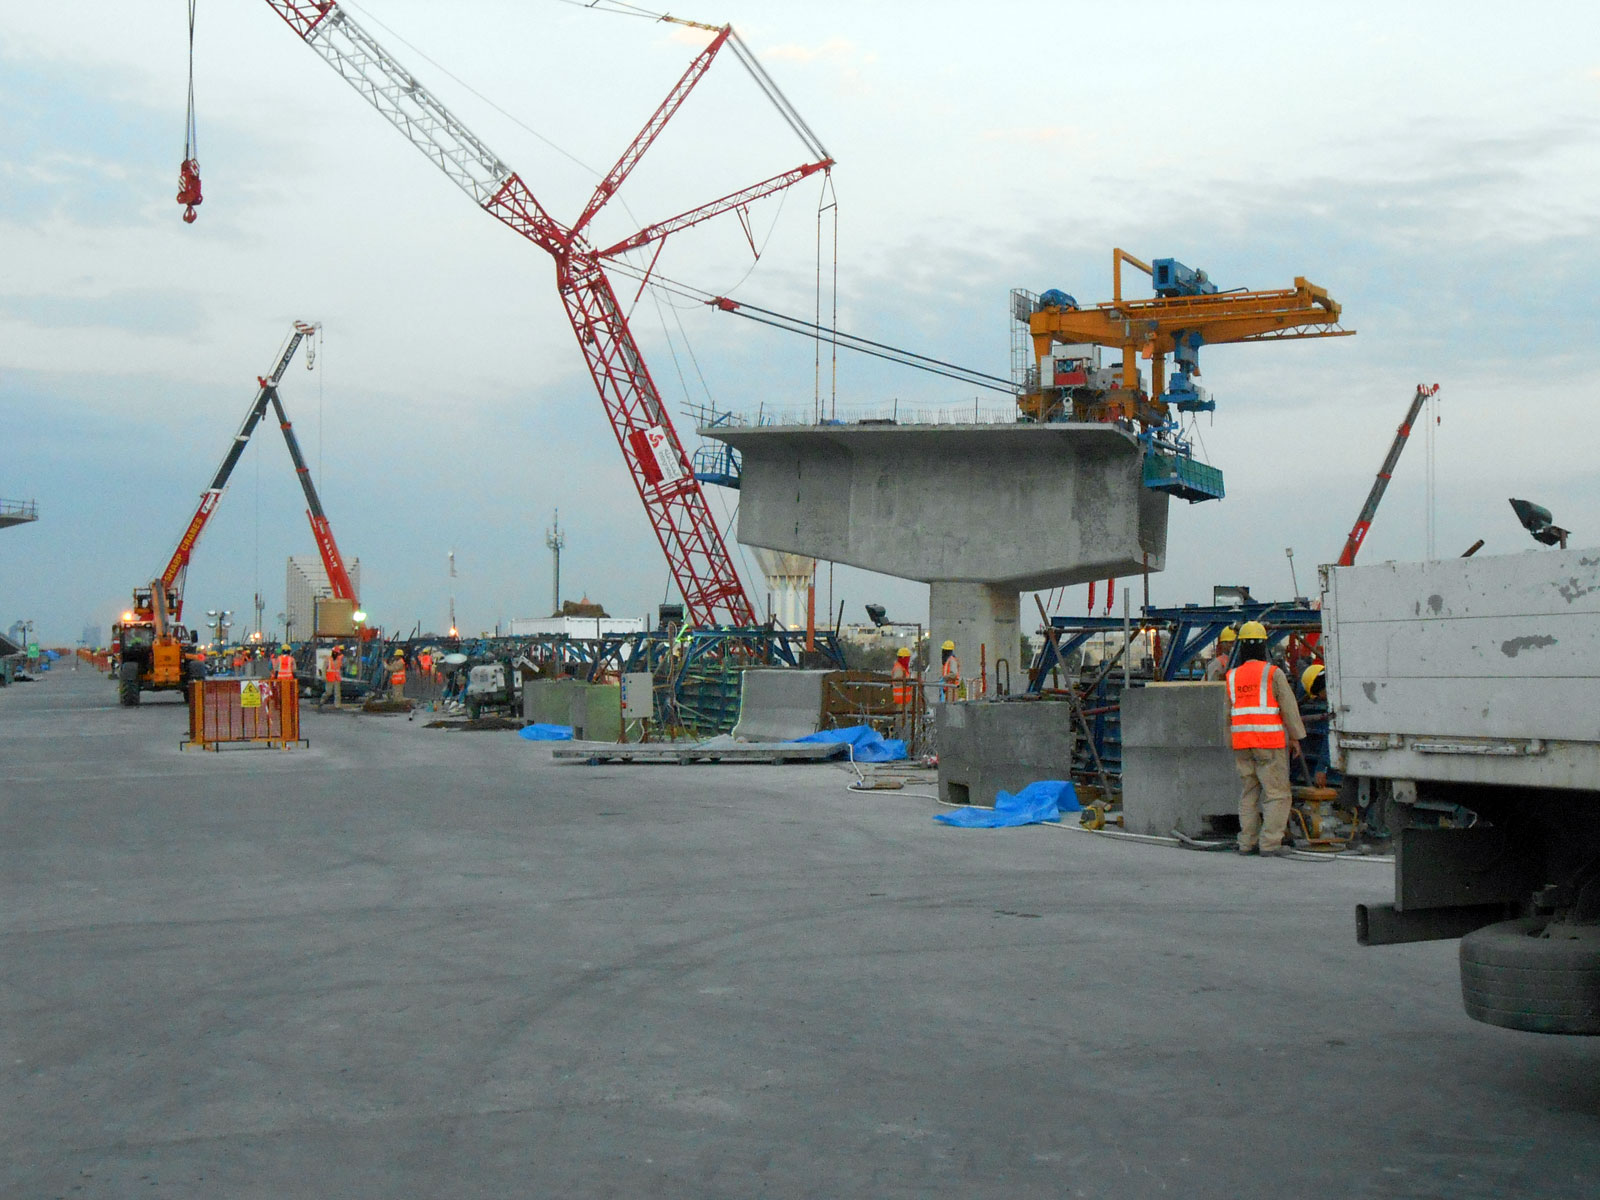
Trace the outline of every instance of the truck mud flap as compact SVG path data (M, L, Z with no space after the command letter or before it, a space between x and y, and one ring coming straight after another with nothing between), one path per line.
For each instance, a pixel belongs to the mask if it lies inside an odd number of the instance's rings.
M1457 906L1398 911L1393 904L1366 905L1356 905L1357 941L1362 946L1390 945L1421 941L1459 938L1475 930L1504 920L1513 913L1509 905L1501 904Z

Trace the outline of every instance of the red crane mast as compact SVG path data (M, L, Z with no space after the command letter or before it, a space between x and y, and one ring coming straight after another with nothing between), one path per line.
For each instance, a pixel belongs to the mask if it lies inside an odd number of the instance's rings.
M601 182L571 227L549 216L527 184L332 0L266 0L291 29L480 206L552 256L560 296L637 490L693 623L753 627L758 619L603 266L606 260L782 190L815 173L830 171L834 161L760 68L730 25L719 28ZM604 249L596 249L581 235L626 179L724 47L730 45L813 155L815 160L651 226Z
M1417 418L1424 404L1439 391L1439 384L1418 386L1405 418L1399 427L1385 459L1335 565L1344 566L1352 565L1370 527Z

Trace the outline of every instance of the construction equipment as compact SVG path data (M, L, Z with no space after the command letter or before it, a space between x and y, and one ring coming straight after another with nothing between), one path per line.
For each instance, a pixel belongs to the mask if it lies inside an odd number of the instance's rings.
M576 221L565 226L548 215L527 184L332 0L266 0L284 22L480 206L553 257L560 296L635 485L693 623L713 626L721 616L736 626L756 626L757 617L604 269L607 260L655 243L658 258L665 237L731 210L743 214L752 202L781 191L818 172L829 173L834 162L731 27L696 26L715 34L601 181ZM729 46L814 157L813 161L649 227L599 250L584 240L584 231L641 160L725 45ZM697 23L662 17L682 26ZM643 275L648 283L655 259Z
M1068 293L1052 288L1027 305L1014 302L1013 315L1027 324L1039 376L1018 400L1025 414L1037 420L1130 420L1150 428L1167 423L1170 407L1182 412L1211 411L1216 405L1192 380L1199 373L1198 352L1203 345L1353 335L1337 326L1342 309L1325 290L1297 276L1291 289L1220 292L1205 273L1168 258L1145 263L1117 247L1113 251L1113 300L1084 308ZM1122 296L1123 262L1151 275L1155 298L1131 299ZM1099 350L1108 347L1122 351L1121 368L1101 366ZM1138 358L1151 359L1151 388L1143 391ZM1166 380L1166 355L1173 355L1174 370L1170 383Z
M1387 454L1337 561L1338 566L1352 565L1370 527L1423 405L1439 391L1439 384L1429 385L1418 385L1404 420L1398 428Z
M160 576L134 591L132 606L112 628L114 654L118 656L119 697L123 705L137 705L142 691L182 690L194 678L203 677L203 658L189 649L197 643L198 635L181 624L186 575L195 548L228 483L230 477L270 403L277 417L308 504L307 514L336 603L346 604L353 614L357 598L296 438L276 389L301 343L318 330L318 324L296 321L268 376L258 377L259 390L192 517Z
M124 706L137 706L143 691L185 690L191 681L205 678L204 657L193 650L199 636L177 622L174 608L178 595L159 579L133 591L133 608L122 613L122 620L113 625L111 647L118 666L113 676L119 685L119 702Z
M1199 349L1208 344L1351 335L1337 326L1341 310L1324 289L1296 277L1292 289L1220 292L1205 273L1168 258L1146 263L1118 248L1113 250L1113 300L1084 308L1067 292L1052 288L1038 296L1020 289L1012 292L1014 382L1022 418L1035 421L1119 422L1137 428L1146 452L1143 486L1195 503L1224 496L1222 471L1195 459L1190 441L1174 416L1214 410L1216 404L1193 380L1199 373ZM1152 276L1154 299L1123 298L1121 273L1124 262ZM1146 392L1138 365L1139 357L1151 360L1151 386ZM1102 363L1104 348L1121 350L1121 364ZM1175 364L1170 382L1166 379L1168 353Z

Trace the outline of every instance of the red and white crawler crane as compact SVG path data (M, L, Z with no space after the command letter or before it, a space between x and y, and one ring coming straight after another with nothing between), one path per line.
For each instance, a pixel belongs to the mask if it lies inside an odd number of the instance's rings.
M757 63L731 26L707 27L714 35L597 187L578 218L569 227L549 216L526 183L407 71L339 5L328 0L266 0L295 33L481 207L541 248L554 260L559 293L632 478L694 624L754 627L758 619L603 266L608 260L729 211L739 211L814 174L831 170L833 159ZM804 143L814 160L642 230L610 246L596 249L583 232L633 170L722 50L729 46Z

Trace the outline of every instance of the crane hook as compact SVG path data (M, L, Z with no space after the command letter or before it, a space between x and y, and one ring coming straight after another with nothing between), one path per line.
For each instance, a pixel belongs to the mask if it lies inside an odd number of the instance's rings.
M180 166L180 184L176 199L179 204L186 206L183 216L185 224L192 224L196 218L195 207L203 202L199 162L193 158L186 158Z
M189 225L196 220L196 208L203 200L197 154L198 149L194 97L194 40L196 0L189 0L188 11L189 33L189 62L188 97L185 134L184 158L180 167L180 182L176 203L185 206L182 220Z

